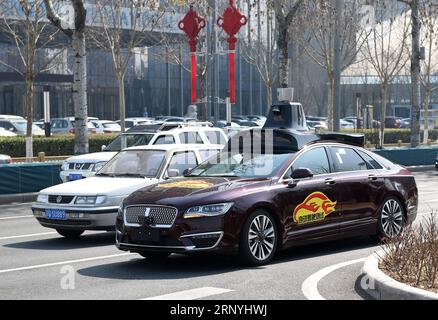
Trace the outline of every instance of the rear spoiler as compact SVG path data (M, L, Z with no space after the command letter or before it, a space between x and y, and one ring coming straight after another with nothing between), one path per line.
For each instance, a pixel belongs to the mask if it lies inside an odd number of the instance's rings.
M317 135L320 137L320 141L316 141L318 142L323 141L336 142L353 145L355 146L364 147L365 145L365 135L363 134L353 134L333 133L322 133Z

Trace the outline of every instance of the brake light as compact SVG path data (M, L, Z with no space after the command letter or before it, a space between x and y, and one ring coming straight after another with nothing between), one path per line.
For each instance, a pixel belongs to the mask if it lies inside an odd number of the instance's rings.
M70 134L75 134L75 128L71 128L69 131Z

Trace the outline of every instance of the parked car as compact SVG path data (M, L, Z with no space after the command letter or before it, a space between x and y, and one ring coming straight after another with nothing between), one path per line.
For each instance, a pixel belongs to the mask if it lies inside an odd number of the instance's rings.
M400 128L402 124L401 118L397 117L389 116L385 118L385 127L388 128Z
M6 128L0 127L0 137L13 137L17 136L17 134L8 130L4 129Z
M34 216L42 226L55 229L64 237L73 238L80 236L86 230L113 230L119 206L125 197L140 188L182 175L185 171L195 167L220 151L224 147L220 145L162 145L160 146L146 146L129 148L120 152L112 159L92 178L67 183L48 188L40 192L37 200L32 207Z
M101 134L116 134L121 132L121 128L119 124L114 121L104 120L91 120L90 122L94 125L96 129L96 133Z
M0 154L0 164L8 164L12 163L12 158L8 155L6 155Z
M328 130L328 127L326 122L324 121L316 120L318 121L312 120L307 120L307 126L308 126L310 130Z
M20 118L22 117L16 117L18 118L0 119L0 127L7 131L11 132L19 136L26 136L27 132L27 120ZM43 130L34 124L32 126L32 134L37 136L41 136L44 135L44 130Z
M136 118L126 118L125 121L125 129L127 130L139 125L147 125L154 124L156 123L155 119L150 118L146 117L140 117ZM120 120L119 120L115 122L120 125Z
M196 123L186 124L179 124L166 123L162 124L137 126L120 135L109 145L104 148L102 152L95 153L71 157L65 160L61 168L60 178L64 182L72 181L94 176L108 161L120 151L128 147L148 145L179 144L219 144L224 145L228 139L223 130L211 126L211 124Z
M67 117L65 118L55 118L51 120L51 131L52 135L58 135L75 134L75 118L73 117ZM89 120L87 125L88 129L89 134L95 134L96 130L95 126L91 123L89 118Z
M256 115L248 115L247 117L249 121L256 122L259 127L263 127L266 122L267 118L268 117Z
M403 118L400 120L401 122L400 128L404 128L407 129L411 128L411 118Z
M355 129L355 127L353 123L346 121L342 119L340 121L340 128L343 130L350 130Z
M124 200L117 216L116 229L116 246L121 250L137 253L147 258L164 259L172 253L191 253L211 251L238 255L249 265L264 265L272 260L276 252L297 245L365 235L377 235L384 238L392 238L400 234L404 227L412 223L417 215L418 193L414 177L409 171L357 145L359 138L362 145L364 138L339 134L317 135L285 129L274 129L273 134L273 151L265 153L244 154L242 148L229 153L227 148L217 157L200 165L183 178L173 179L138 190ZM261 140L260 134L253 132L257 141Z

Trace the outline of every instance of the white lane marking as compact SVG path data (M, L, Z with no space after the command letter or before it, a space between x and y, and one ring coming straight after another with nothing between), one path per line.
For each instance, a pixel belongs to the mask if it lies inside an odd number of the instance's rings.
M0 237L0 241L3 240L15 239L22 238L34 237L50 235L57 234L57 232L48 232L44 233L38 233L32 234L18 235L14 236Z
M132 255L136 255L133 253L125 253L121 254L118 254L103 256L87 258L74 260L63 261L51 263L37 265L21 267L9 269L0 270L0 274L13 272L37 269L49 267L79 263L94 261L99 260L111 259L113 258L124 257Z
M331 273L337 270L347 266L363 262L367 259L362 257L362 259L358 259L345 262L333 265L322 269L308 277L303 283L301 289L305 297L309 300L326 300L318 291L318 285L319 281Z
M0 220L7 220L18 219L31 218L34 216L32 215L23 215L21 216L14 216L0 217Z
M193 300L202 298L210 296L222 294L234 291L233 290L211 287L201 287L203 288L192 289L173 293L159 296L152 297L141 299L139 300Z

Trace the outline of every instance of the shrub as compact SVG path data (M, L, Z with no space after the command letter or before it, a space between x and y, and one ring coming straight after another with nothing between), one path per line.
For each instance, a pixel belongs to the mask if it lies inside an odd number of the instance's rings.
M66 156L74 154L74 136L68 135L64 136L53 136L48 138L44 137L35 137L33 142L34 154L36 155L40 152L45 152L46 156ZM25 157L25 137L0 137L0 154L6 154L15 157ZM90 152L97 152L101 151L101 145L108 145L117 136L113 135L91 135L89 141L89 148Z
M416 228L409 227L398 237L389 242L383 249L384 255L381 257L380 266L383 271L396 280L420 288L438 292L438 222L435 215L431 215L424 224Z

